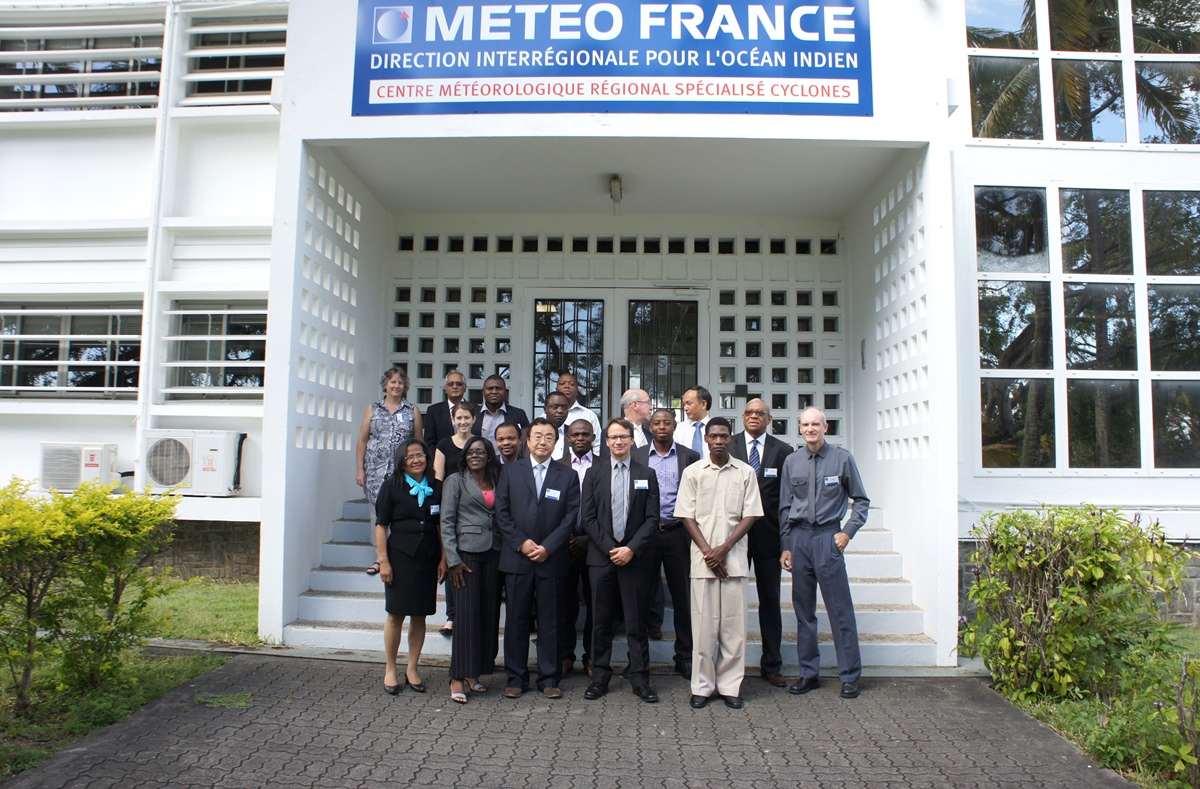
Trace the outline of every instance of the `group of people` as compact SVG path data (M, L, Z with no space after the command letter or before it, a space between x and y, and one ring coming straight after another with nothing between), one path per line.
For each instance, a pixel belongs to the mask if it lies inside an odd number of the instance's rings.
M821 410L809 407L800 417L804 445L797 450L766 432L772 417L763 399L747 401L739 434L723 417L710 416L713 396L701 385L682 395L683 421L669 408L655 409L646 391L631 388L620 400L622 414L601 426L593 411L579 402L576 376L563 372L536 419L508 403L505 379L495 375L484 381L482 408L465 400L465 379L456 371L446 376L445 399L422 413L404 398L408 379L395 367L383 375L384 396L364 414L358 449L358 479L375 509L376 562L369 570L385 583L385 692L397 695L403 685L424 693L419 664L427 616L435 612L437 582L447 582L447 627L452 637L449 694L459 704L488 689L480 678L496 670L502 598L505 612L503 655L507 698L520 698L532 684L547 698L561 698L560 682L574 667L581 596L584 604L583 665L590 679L583 697L600 700L611 684L614 633L623 626L628 649L627 677L635 695L648 704L660 700L650 678L650 634L661 630L664 614L663 577L672 600L675 636L674 669L691 682L691 706L700 709L719 696L729 708L742 709L741 687L745 674L747 585L752 566L758 593L762 652L760 676L798 696L820 686L816 610L819 587L832 626L842 698L856 698L861 667L855 618L843 552L868 515L869 501L851 453L824 441L828 425ZM800 677L790 685L782 675L780 585L782 570L792 572ZM408 658L402 686L396 660L405 618L409 619ZM536 677L529 676L530 640L536 627Z

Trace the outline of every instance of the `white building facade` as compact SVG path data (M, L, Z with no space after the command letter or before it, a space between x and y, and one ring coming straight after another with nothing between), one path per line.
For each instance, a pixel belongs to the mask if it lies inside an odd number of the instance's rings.
M260 633L273 641L359 646L378 636L349 625L321 634L312 599L366 550L338 524L346 501L357 498L353 453L359 419L392 362L407 368L418 406L439 400L446 371L462 370L475 400L486 375L505 375L513 402L535 413L555 371L573 368L593 409L608 417L625 387L639 385L668 408L696 381L713 391L715 414L737 418L748 396L770 404L775 435L795 445L803 407L824 407L833 439L854 451L872 498L871 529L851 567L864 632L879 636L866 663L955 665L960 541L986 509L1084 501L1153 514L1175 538L1200 533L1194 475L1200 460L1200 261L1194 244L1200 197L1196 152L1197 20L1168 18L1163 3L1123 0L1083 44L1062 32L1050 0L998 2L987 10L916 2L499 6L480 2L422 3L9 2L0 4L0 377L0 475L44 476L43 444L116 445L120 468L145 485L155 438L197 430L243 434L238 496L186 496L181 518L261 523ZM673 104L671 98L526 104L449 99L448 79L402 53L466 52L462 82L534 91L517 53L506 70L479 59L479 51L545 53L546 42L648 56L613 33L620 15L631 38L675 37L675 52L748 60L754 47L841 47L856 104L782 101ZM653 84L649 75L618 65L590 77L543 73L540 85ZM759 81L798 88L807 74L792 57ZM329 620L376 620L345 596ZM1177 31L1174 48L1141 47L1159 27ZM371 54L398 52L398 70L373 72ZM727 86L745 86L744 72L703 76ZM676 81L702 81L674 53ZM1083 111L1064 92L1083 83ZM903 600L874 595L903 582Z

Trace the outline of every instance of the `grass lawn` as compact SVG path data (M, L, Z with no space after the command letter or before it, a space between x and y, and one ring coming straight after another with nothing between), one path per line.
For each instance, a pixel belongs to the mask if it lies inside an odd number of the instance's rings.
M232 645L251 645L261 643L258 634L258 599L259 585L255 583L219 582L203 578L196 578L169 594L152 602L152 611L165 619L157 635L163 638L206 640Z
M1019 704L1029 714L1054 728L1103 765L1118 771L1144 789L1185 789L1189 787L1185 773L1173 773L1169 766L1175 760L1159 750L1177 731L1176 724L1171 720L1176 704L1182 656L1200 656L1200 630L1182 627L1174 634L1175 648L1170 656L1149 661L1138 673L1137 678L1122 685L1120 692L1107 700L1094 696L1078 700L1042 700Z
M97 729L121 720L173 688L223 664L228 656L209 654L156 657L134 648L125 652L120 674L104 687L83 692L66 691L57 686L57 661L46 662L35 676L32 707L28 719L13 715L10 696L0 693L0 781L32 767L46 757ZM158 637L209 641L233 645L260 644L257 633L258 583L222 583L197 578L152 603L154 613L162 616L163 624L154 635Z

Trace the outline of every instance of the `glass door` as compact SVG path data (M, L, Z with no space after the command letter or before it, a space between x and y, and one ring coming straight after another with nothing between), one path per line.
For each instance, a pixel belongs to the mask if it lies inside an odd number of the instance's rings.
M559 372L569 371L578 378L581 402L594 410L604 420L618 413L621 394L628 388L645 388L654 407L679 408L683 391L707 375L707 291L668 291L657 289L604 289L586 288L566 298L560 290L532 289L533 319L533 389L535 406L540 409L546 393L553 390Z

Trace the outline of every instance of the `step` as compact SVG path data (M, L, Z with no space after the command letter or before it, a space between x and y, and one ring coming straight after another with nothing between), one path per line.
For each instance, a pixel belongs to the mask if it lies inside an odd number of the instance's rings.
M371 544L374 525L365 520L342 519L333 521L330 541L342 543L356 543Z
M368 622L347 622L345 628L332 628L317 622L298 620L284 627L284 643L293 646L382 652L382 625ZM868 673L872 667L903 667L936 665L936 642L924 635L883 636L863 633L859 637L864 668ZM428 627L422 654L422 663L430 665L444 665L450 654L451 639L440 636L435 628ZM671 640L651 641L651 663L657 671L669 671L673 661L673 645ZM785 674L795 676L797 664L794 633L784 633L782 653ZM761 657L761 642L748 635L746 663L748 667L758 667ZM823 636L820 645L822 666L836 666L835 648L828 636ZM624 664L626 653L624 637L618 637L613 644L613 664ZM400 648L401 655L407 650L407 634L404 634ZM536 649L531 649L531 665L535 658ZM581 644L577 644L576 654L581 656Z
M360 567L364 569L376 560L376 549L368 543L358 542L335 542L331 541L323 544L321 548L321 565L335 567Z
M374 517L374 509L365 498L343 502L342 519L353 520L371 521Z

